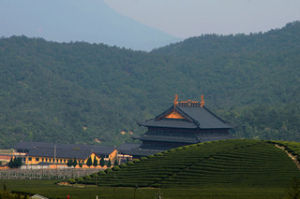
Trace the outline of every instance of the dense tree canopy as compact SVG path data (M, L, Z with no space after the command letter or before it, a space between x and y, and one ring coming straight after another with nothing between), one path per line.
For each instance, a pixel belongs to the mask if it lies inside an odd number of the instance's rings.
M254 137L276 139L300 140L299 132L300 68L300 22L294 22L281 29L272 30L268 32L246 35L232 35L228 36L208 35L193 38L155 50L149 53L129 50L98 44L90 44L81 42L69 43L61 43L49 42L42 39L30 39L23 36L0 39L0 147L8 147L21 140L46 141L68 143L92 143L119 144L130 139L131 134L141 134L145 130L137 126L138 121L149 119L160 113L171 105L175 93L179 94L180 100L190 99L199 100L201 93L205 96L206 105L235 125L237 137Z

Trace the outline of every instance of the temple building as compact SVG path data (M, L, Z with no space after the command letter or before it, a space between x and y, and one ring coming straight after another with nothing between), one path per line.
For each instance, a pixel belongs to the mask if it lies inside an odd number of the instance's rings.
M231 139L230 131L233 127L216 115L206 107L203 96L201 96L201 102L191 100L183 101L178 101L178 96L176 95L172 106L162 113L152 119L139 123L139 125L148 128L147 132L144 135L133 138L141 141L141 144L125 144L119 147L119 154L130 154L135 157L139 157L156 153L165 150L185 145L193 144L201 142L225 139Z

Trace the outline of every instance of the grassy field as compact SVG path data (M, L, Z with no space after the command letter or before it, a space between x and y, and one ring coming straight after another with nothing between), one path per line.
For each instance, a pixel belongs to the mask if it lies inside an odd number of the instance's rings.
M61 186L55 185L55 181L46 181L34 180L30 181L18 180L6 180L0 182L1 188L5 183L8 189L8 190L21 191L41 194L50 198L65 198L69 194L72 199L95 199L97 194L99 198L112 199L156 199L160 193L162 199L181 199L185 198L192 199L283 199L287 194L288 190L287 188L277 187L262 188L256 187L208 187L204 188L200 187L180 188L181 187L173 188L138 188L120 187L103 187L89 186L82 188Z

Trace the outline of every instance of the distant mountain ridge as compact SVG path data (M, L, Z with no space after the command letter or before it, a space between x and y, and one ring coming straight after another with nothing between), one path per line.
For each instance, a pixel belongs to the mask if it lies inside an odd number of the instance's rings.
M101 43L139 50L149 50L160 47L179 40L179 39L155 29L137 22L127 17L119 15L115 11L105 4L103 0L89 0L85 1L81 0L55 0L51 1L29 0L2 0L0 3L0 36L25 35L31 37L41 37L49 40L62 42L79 41L84 41L92 43Z
M175 94L179 94L179 100L198 100L203 93L207 107L237 127L236 135L240 137L299 140L300 105L300 21L286 25L284 28L258 34L229 36L207 35L191 39L149 52L128 50L101 44L91 44L83 42L60 43L23 37L0 38L0 147L9 146L20 141L43 141L67 143L96 143L119 144L129 139L133 131L133 135L142 133L146 130L138 127L137 122L152 118L171 105Z

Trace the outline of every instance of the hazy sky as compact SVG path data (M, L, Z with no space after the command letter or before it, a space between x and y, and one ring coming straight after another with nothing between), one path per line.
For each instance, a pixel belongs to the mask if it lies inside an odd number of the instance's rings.
M220 34L243 33L266 31L275 28L279 28L290 22L300 19L300 0L104 0L109 6L121 14L132 18L142 23L181 38L186 38L192 36L198 36L205 33L216 33Z

